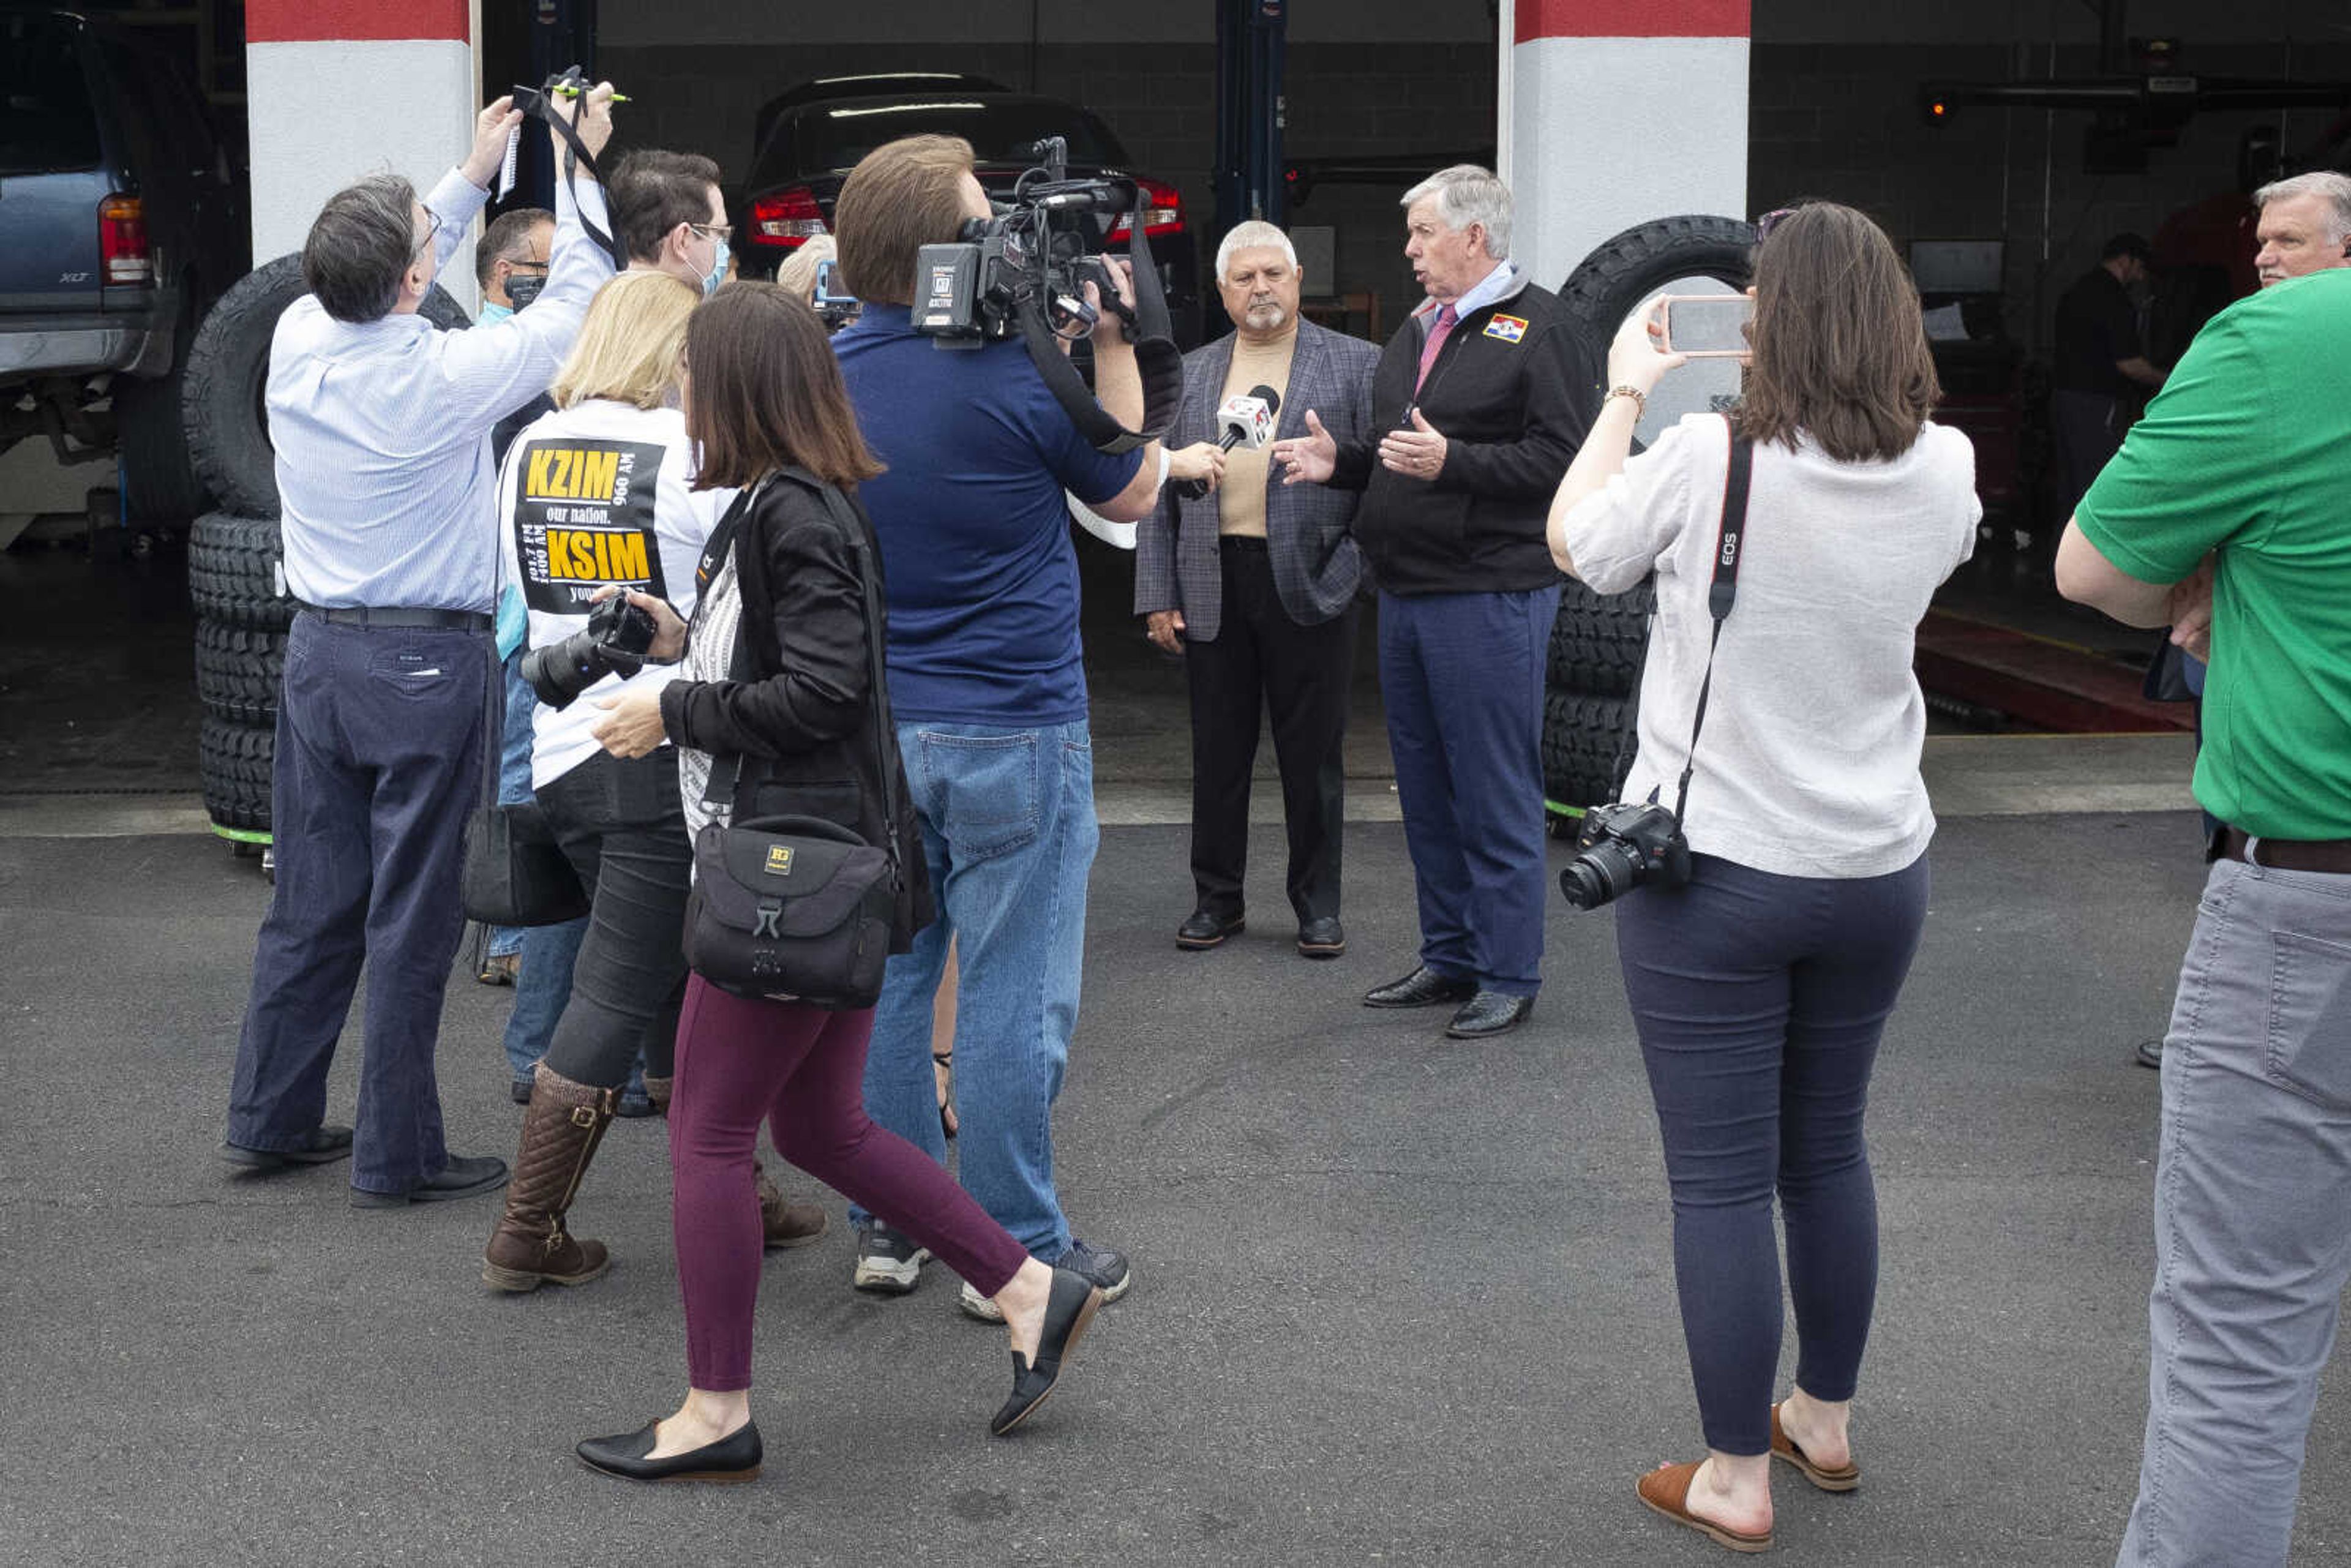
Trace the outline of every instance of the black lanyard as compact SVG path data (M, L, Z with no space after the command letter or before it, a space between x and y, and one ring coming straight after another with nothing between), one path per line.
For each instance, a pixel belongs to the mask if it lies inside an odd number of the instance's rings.
M1679 780L1674 815L1678 823L1683 818L1695 766L1695 749L1708 706L1712 668L1724 622L1733 606L1751 477L1752 444L1738 433L1735 423L1724 416L1729 427L1729 451L1717 543L1707 604L1713 623L1705 673L1697 702L1688 756Z

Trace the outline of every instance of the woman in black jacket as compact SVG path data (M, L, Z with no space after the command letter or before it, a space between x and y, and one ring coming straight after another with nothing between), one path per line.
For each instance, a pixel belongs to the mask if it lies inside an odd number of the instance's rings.
M925 865L895 747L869 676L869 646L884 630L866 618L864 580L880 560L869 521L852 498L852 529L826 502L878 470L862 440L821 326L807 305L768 284L733 284L695 311L688 329L684 392L688 433L702 445L699 486L743 490L703 555L692 631L659 599L631 593L659 624L654 657L684 660L684 680L615 698L597 737L616 756L640 756L665 741L680 747L682 790L691 831L744 815L795 814L830 820L877 844L894 832L904 873L893 921L893 951L903 951L932 914ZM840 1010L735 994L692 977L681 1017L670 1123L675 1237L687 1322L690 1390L680 1410L635 1432L581 1442L578 1453L591 1468L632 1479L750 1479L758 1473L762 1446L748 1412L751 1332L763 1245L748 1170L763 1118L787 1158L868 1207L941 1259L1003 1310L1015 1356L1015 1388L990 1429L1008 1433L1043 1400L1102 1298L1084 1276L1039 1263L928 1156L867 1120L861 1094L872 1009ZM895 823L884 821L883 800L902 801Z

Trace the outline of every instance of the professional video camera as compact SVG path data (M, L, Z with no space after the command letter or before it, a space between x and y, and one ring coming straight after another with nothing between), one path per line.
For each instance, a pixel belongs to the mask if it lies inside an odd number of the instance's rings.
M988 342L1020 337L1048 385L1096 449L1108 454L1134 450L1161 436L1173 422L1181 398L1182 374L1156 267L1145 242L1144 197L1131 178L1071 179L1064 138L1050 137L1034 145L1040 163L1019 175L1008 207L988 218L966 220L957 241L922 246L913 296L914 327L944 350L975 350ZM1126 431L1095 402L1058 340L1077 340L1092 333L1103 308L1117 315L1123 339L1135 344L1146 409L1141 431ZM1129 246L1134 302L1123 301L1111 269L1093 250L1104 222L1121 213L1131 214ZM1084 285L1095 285L1100 307L1086 301Z
M635 674L642 669L658 628L651 613L631 603L623 592L597 604L590 610L585 628L559 643L530 649L521 661L520 674L542 704L559 711L608 674Z

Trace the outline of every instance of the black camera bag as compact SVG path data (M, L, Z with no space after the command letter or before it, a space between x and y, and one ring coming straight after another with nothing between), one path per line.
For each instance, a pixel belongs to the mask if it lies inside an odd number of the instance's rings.
M589 914L590 902L570 862L558 844L540 808L534 802L487 804L470 813L465 829L460 899L465 917L486 925L521 927L559 925Z
M880 997L903 876L899 845L894 733L885 684L879 570L864 527L838 488L794 467L783 476L816 488L858 557L867 634L869 696L883 797L883 845L868 844L855 831L827 820L801 815L742 816L741 807L752 795L739 756L714 757L705 800L731 805L729 821L707 823L695 837L695 879L684 915L684 953L690 968L707 982L735 994L846 1010L872 1007ZM706 568L735 544L739 520L751 510L748 494L730 512L704 558ZM746 641L739 632L731 674L737 680L757 680Z

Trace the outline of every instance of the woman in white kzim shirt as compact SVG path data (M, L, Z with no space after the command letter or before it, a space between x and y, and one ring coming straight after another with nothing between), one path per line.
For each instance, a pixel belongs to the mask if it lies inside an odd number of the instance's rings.
M1713 624L1708 607L1733 432L1752 444L1751 487L1733 606L1723 624L1683 823L1695 872L1687 885L1637 887L1616 904L1620 962L1658 1115L1674 1204L1677 1284L1708 1456L1640 1477L1639 1496L1654 1510L1738 1551L1770 1545L1773 1455L1830 1491L1857 1485L1846 1426L1875 1299L1877 1221L1862 1123L1871 1065L1924 925L1933 819L1919 770L1926 711L1912 669L1914 634L1935 590L1970 554L1980 513L1969 441L1928 419L1939 395L1914 285L1882 230L1853 209L1818 203L1769 216L1758 226L1750 369L1735 413L1686 417L1641 456L1626 455L1645 396L1681 359L1657 351L1646 315L1630 320L1610 349L1608 396L1552 504L1548 528L1556 563L1602 593L1623 592L1655 572L1658 609L1641 685L1638 756L1624 798L1670 802L1686 761ZM1771 1405L1782 1326L1774 1196L1783 1209L1800 1351L1792 1392Z

